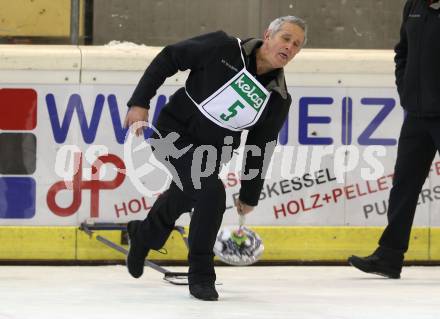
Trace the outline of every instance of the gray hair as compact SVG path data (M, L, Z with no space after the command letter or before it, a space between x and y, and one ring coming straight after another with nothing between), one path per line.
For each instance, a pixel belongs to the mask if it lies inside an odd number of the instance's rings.
M290 23L296 25L301 28L304 32L304 41L303 45L304 47L307 41L307 32L308 28L306 22L302 19L298 17L294 16L285 16L283 17L279 17L272 21L269 25L268 30L271 36L271 37L279 31L285 22Z

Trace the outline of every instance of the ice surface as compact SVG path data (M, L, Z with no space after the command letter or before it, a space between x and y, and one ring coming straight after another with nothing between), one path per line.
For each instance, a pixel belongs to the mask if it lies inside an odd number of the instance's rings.
M216 302L200 301L189 296L187 286L176 286L164 281L161 274L147 267L141 279L130 278L124 266L0 266L0 318L29 319L43 318L126 319L157 318L170 319L201 318L205 319L286 318L310 319L314 318L381 319L406 318L410 319L440 318L440 267L405 267L400 280L393 280L363 273L351 267L290 266L286 267L217 267L218 282L223 284L216 286L221 298ZM175 271L186 271L186 267L167 267Z

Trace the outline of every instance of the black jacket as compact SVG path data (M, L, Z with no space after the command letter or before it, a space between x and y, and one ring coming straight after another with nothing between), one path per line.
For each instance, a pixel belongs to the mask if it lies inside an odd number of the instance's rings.
M243 68L243 64L238 45L237 39L221 31L195 37L166 47L156 57L148 67L137 86L127 106L137 105L149 108L150 100L167 77L174 75L178 71L191 70L185 85L187 90L193 99L198 103L207 98ZM262 85L272 93L268 103L257 123L249 129L246 144L258 146L262 151L262 156L248 156L245 164L246 172L250 169L257 169L261 172L252 180L241 180L240 199L250 205L257 205L264 179L261 173L264 162L264 152L266 144L272 141L276 142L278 134L288 114L291 98L287 91L283 70L279 69L260 76L256 76L255 50L262 44L262 40L253 39L242 42L241 49L245 56L247 70L253 74ZM233 147L237 148L240 144L241 132L232 131L214 124L202 114L186 94L184 88L180 88L171 97L160 113L156 126L160 131L169 132L174 131L179 133L183 138L196 145L212 145L220 149L224 143L224 136L233 136Z
M426 0L409 0L405 4L399 42L395 48L395 59L396 67L395 71L397 88L400 96L401 104L406 111L417 116L440 116L440 10L431 9Z

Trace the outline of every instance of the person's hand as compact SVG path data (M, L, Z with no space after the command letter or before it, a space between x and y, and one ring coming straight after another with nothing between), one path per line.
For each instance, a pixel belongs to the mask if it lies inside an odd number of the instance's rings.
M127 128L134 124L135 123L140 121L143 122L148 122L148 109L143 107L137 106L131 106L128 111L125 118L124 123L124 127ZM143 131L143 126L138 126L133 133L137 136L138 136L142 135Z
M251 206L244 203L239 199L237 198L235 201L235 205L237 208L237 213L240 215L245 215L251 212L254 208L254 206Z

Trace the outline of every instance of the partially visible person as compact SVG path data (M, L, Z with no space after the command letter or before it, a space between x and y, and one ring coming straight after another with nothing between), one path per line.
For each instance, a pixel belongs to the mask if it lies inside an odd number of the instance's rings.
M400 31L400 40L395 49L395 72L397 89L399 93L401 104L407 114L404 120L399 139L397 156L393 180L393 186L390 192L387 216L388 224L379 241L379 247L368 257L351 256L348 260L351 265L367 273L372 273L395 279L400 278L405 253L408 249L411 230L420 192L427 177L436 152L440 150L440 4L438 0L408 0L404 6L403 15L403 20Z

